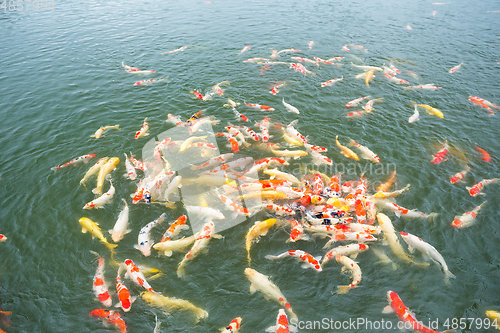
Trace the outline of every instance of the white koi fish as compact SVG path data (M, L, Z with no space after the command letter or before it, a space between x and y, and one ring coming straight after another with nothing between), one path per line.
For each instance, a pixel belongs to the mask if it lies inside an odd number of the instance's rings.
M383 69L379 67L371 66L355 65L355 64L351 62L351 65L354 67L362 69L365 71L383 71Z
M357 244L351 244L344 246L340 246L335 248L331 250L326 254L325 255L321 263L321 267L324 268L325 264L331 260L333 258L340 255L347 256L352 256L353 258L357 256L357 254L365 251L369 249L369 246L365 244L359 243Z
M283 50L282 50L277 53L278 55L282 53L288 53L301 52L301 50L299 49L285 49Z
M440 264L444 272L446 277L446 282L450 278L455 278L455 276L449 271L445 261L441 254L431 245L423 241L423 240L416 236L406 232L400 232L403 239L408 245L408 250L412 253L414 252L415 248L419 250L424 255L432 260L436 263Z
M95 294L98 299L104 306L108 307L112 306L112 299L107 286L104 279L104 259L97 253L93 251L89 251L94 254L98 257L98 267L94 276L93 283L93 289Z
M367 159L375 163L380 163L380 158L368 148L358 143L351 139L350 140L350 145L355 146L361 151L361 155L362 155L364 159Z
M319 262L321 260L321 256L317 257L314 257L308 253L305 252L301 250L292 250L285 252L277 256L270 255L266 255L265 258L272 260L279 259L289 256L294 257L304 262L302 266L303 269L312 268L318 272L321 272L322 270L321 266Z
M408 122L411 123L415 122L419 120L419 115L418 106L416 103L414 106L415 110L413 115L409 118Z
M347 269L351 271L352 278L353 278L352 282L348 285L338 286L337 294L344 294L348 292L353 288L357 287L361 280L362 275L360 267L353 260L348 257L341 255L335 257L337 262L344 265L343 270Z
M188 47L186 46L182 46L184 47L180 47L180 48L169 51L162 53L162 55L164 55L178 52L183 51Z
M221 219L219 220L225 219L225 217L220 210L219 210L215 208L199 206L190 206L186 205L185 208L189 215L190 214L196 215L210 219Z
M169 202L169 195L177 191L177 189L182 187L181 181L182 183L182 177L179 175L172 179L164 193L164 199Z
M450 72L450 74L455 72L463 65L465 64L463 62L455 66L448 71L449 74Z
M129 217L129 209L127 203L124 199L122 199L125 205L123 209L120 213L118 218L113 228L114 229L109 230L110 235L111 233L112 240L116 243L123 239L124 235L132 231L128 229Z
M438 213L433 213L427 214L420 212L414 209L410 210L391 202L386 202L386 207L390 209L395 215L399 217L414 218L422 218L429 219L433 218L438 215L436 214Z
M152 228L161 223L165 220L165 218L166 214L164 212L158 219L153 221L149 223L140 230L138 237L138 244L134 245L134 248L142 252L144 256L148 257L151 253L151 247L154 245L151 242L150 232Z
M291 57L291 59L296 61L308 63L318 66L319 66L318 62L312 60L307 58L301 57Z
M188 252L185 256L183 260L180 262L177 270L177 274L179 278L183 278L185 275L185 271L184 266L191 260L203 251L207 249L208 244L212 238L221 238L223 237L214 233L215 227L213 222L209 220L203 227L195 241L192 248Z
M295 126L298 122L298 120L293 120L286 128L286 133L291 137L295 139L297 139L303 142L303 143L307 143L307 139L294 128L294 124Z
M471 211L465 213L459 217L460 216L455 216L454 220L451 224L451 226L456 227L454 228L460 229L469 227L475 223L476 222L476 218L478 213L482 207L486 202L485 200L482 204L476 207Z
M298 109L295 107L289 104L284 101L284 97L282 101L282 102L285 107L286 107L287 111L292 112L298 114L300 113Z
M57 170L71 166L75 166L80 164L83 163L87 163L88 161L96 156L95 154L88 154L76 158L66 163L59 166L53 167L52 166L51 170Z
M314 42L312 39L311 42L310 40L308 44L309 50L311 50L314 44Z
M173 252L178 252L182 251L193 243L198 237L199 233L197 233L188 237L184 237L178 240L167 240L153 245L153 248L164 254L164 255L169 257L172 256Z
M104 132L109 129L115 129L120 130L119 125L116 125L112 126L107 126L101 127L90 137L93 137L97 139L101 137Z
M284 307L287 312L294 320L298 320L298 318L293 311L290 304L286 299L277 286L270 281L268 276L262 274L251 268L245 268L245 274L251 283L250 288L250 293L254 293L258 291L262 292L267 299L271 299L277 301L280 305Z
M356 106L362 101L366 99L372 97L370 96L366 96L364 97L358 98L347 103L346 102L346 107L351 107Z
M243 61L244 62L250 62L254 63L260 61L266 62L270 60L269 59L260 57L255 57L257 58L250 58Z
M153 289L146 280L143 274L140 270L134 263L131 259L127 259L124 261L127 272L124 276L130 279L139 286L140 286L151 292L155 293Z
M135 180L137 177L137 173L134 166L133 165L130 161L126 153L124 153L125 157L125 164L127 172L124 176L131 180Z
M147 117L146 117L143 122L143 126L141 128L135 135L135 139L136 139L149 135L148 130L149 130L149 126L147 122Z
M398 84L409 84L409 82L403 79L398 78L389 74L390 73L384 73L384 76L391 82Z
M312 157L314 165L319 165L323 164L328 165L333 165L333 163L331 159L330 159L326 156L316 151L310 151L310 156Z
M86 209L103 208L104 205L110 203L115 193L115 189L110 180L110 187L108 191L101 196L87 203L82 209Z
M330 86L339 81L342 81L343 80L343 76L340 78L336 79L332 79L321 83L321 87Z
M434 91L439 89L443 89L440 87L436 86L432 83L423 85L415 86L408 86L404 88L405 90L416 89L429 90Z
M135 86L142 86L151 84L151 83L163 81L168 79L168 77L164 77L166 78L158 79L151 79L138 81L133 84Z

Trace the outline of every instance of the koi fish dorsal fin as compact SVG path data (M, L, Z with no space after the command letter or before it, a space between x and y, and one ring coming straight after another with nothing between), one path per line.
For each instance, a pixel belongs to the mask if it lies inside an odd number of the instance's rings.
M387 314L394 313L394 311L390 305L387 305L382 311L382 313Z

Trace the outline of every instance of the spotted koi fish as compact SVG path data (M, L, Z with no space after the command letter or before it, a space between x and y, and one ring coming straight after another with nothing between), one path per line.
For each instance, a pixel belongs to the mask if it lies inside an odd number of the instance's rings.
M269 118L266 117L259 123L254 124L259 127L261 131L261 137L263 142L268 142L270 137L269 136L269 125L270 123Z
M262 111L275 111L275 109L269 106L259 104L245 103L245 105L246 105L257 110Z
M237 317L230 322L230 324L221 330L221 333L238 333L241 326L242 317Z
M134 245L135 246L133 247L142 252L143 255L147 257L151 254L151 246L152 248L153 244L151 241L150 233L151 229L157 225L162 223L165 219L166 213L163 213L159 218L149 223L140 230L138 237L138 244Z
M127 333L128 331L126 323L119 312L114 310L98 309L94 309L96 310L91 311L89 315L93 317L101 318L106 325L111 325L119 329L121 333Z
M352 282L348 285L343 285L338 287L337 293L342 294L344 294L348 292L353 288L357 287L361 280L362 275L360 267L353 260L348 257L341 255L335 257L336 261L341 264L343 264L346 269L350 270L353 278Z
M112 306L112 299L104 280L104 260L97 252L89 251L94 254L98 257L98 267L94 276L93 283L93 287L94 293L98 299L104 306L108 307Z
M471 196L484 195L481 191L485 185L499 182L500 180L500 178L495 178L491 179L486 179L479 182L473 186L471 187L466 187L466 188Z
M120 265L117 275L116 280L116 287L119 300L119 304L115 305L120 307L126 312L130 311L131 307L131 304L135 301L136 297L131 297L129 290L123 282L120 276L121 276L122 271L126 268L122 265Z
M470 167L468 166L466 166L466 168L460 172L456 173L455 175L450 178L450 182L453 184L457 183L455 182L463 181L463 179L470 170Z
M431 161L431 163L436 164L438 164L446 160L446 155L448 154L449 150L449 146L447 141L446 140L443 146L433 157Z
M80 164L83 163L87 163L88 161L96 156L95 154L88 154L76 158L66 163L59 166L53 167L52 166L51 170L57 170L71 166L75 166Z
M141 138L142 137L147 136L149 135L148 130L149 130L149 126L147 122L147 117L146 117L143 122L143 126L141 128L135 135L135 139Z
M369 249L368 245L361 243L357 243L359 244L351 244L344 246L337 247L329 251L324 257L321 263L322 268L324 268L325 264L327 263L333 258L340 255L347 256L352 256L365 251Z
M267 255L265 256L266 258L271 260L280 259L289 256L294 257L304 262L303 266L301 267L306 268L312 268L318 272L321 272L322 270L321 266L319 262L321 259L321 257L314 257L311 255L303 251L299 250L291 250L278 255L279 256Z
M238 142L233 136L228 133L222 132L220 132L215 135L225 137L229 142L231 146L232 151L236 153L237 152L239 152L239 146Z
M188 229L189 229L189 227L186 223L186 219L187 219L186 215L182 215L173 223L172 223L162 236L161 242L164 242L170 240L175 237L179 234L181 230Z
M151 287L140 270L134 263L131 259L127 259L124 261L127 271L127 272L125 276L129 278L135 283L139 286L144 288L149 291L154 292L153 288Z

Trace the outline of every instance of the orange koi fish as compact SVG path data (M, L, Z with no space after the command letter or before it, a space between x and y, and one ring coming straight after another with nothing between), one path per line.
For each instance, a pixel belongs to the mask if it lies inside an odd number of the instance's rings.
M121 333L127 333L128 331L126 323L119 312L114 310L98 309L94 309L96 310L91 311L89 315L93 317L101 318L105 324L109 324L116 327L117 328L119 328Z
M131 307L131 304L135 301L136 297L131 297L130 293L128 289L121 279L120 274L121 276L121 272L125 269L123 265L120 265L119 269L118 270L116 281L116 287L119 300L119 302L116 306L116 307L120 307L126 312L130 311Z
M476 145L475 148L475 150L479 151L481 154L481 159L487 162L489 162L491 161L491 157L484 149L480 148Z

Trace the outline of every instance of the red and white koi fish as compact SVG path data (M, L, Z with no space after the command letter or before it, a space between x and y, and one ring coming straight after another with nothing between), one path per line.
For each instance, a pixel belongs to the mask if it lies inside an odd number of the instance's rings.
M322 270L319 260L321 260L321 257L316 258L309 254L301 250L291 250L286 252L285 252L277 256L270 255L266 255L265 258L272 260L276 259L280 259L289 256L294 257L303 261L304 263L302 267L305 268L312 268L318 272L321 272Z
M448 154L449 150L449 146L446 140L443 146L433 157L431 161L431 163L436 164L438 164L446 160L446 155Z
M250 293L254 294L257 290L263 293L266 299L271 299L276 301L282 306L283 306L288 313L295 320L299 320L295 314L292 309L290 303L286 299L277 286L269 280L269 277L262 274L251 268L245 268L245 274L251 283L250 288Z
M466 166L466 168L460 172L456 173L455 175L450 178L450 182L453 184L459 181L463 181L463 179L470 170L470 167L468 166Z
M290 208L286 207L282 205L274 204L264 204L262 206L276 214L281 216L288 215L293 215L296 213Z
M493 109L480 100L474 99L469 98L470 101L478 105L487 110L490 114L494 115L494 113Z
M124 174L124 177L126 177L129 179L134 180L137 178L137 174L134 167L130 161L126 153L124 153L125 157L125 164L127 172L127 174Z
M51 170L57 170L71 166L75 166L80 164L83 163L87 163L88 161L96 156L95 154L86 154L88 155L83 155L72 160L66 163L59 166L53 167L52 166Z
M448 71L448 73L451 73L449 74L453 73L459 69L464 63L463 62L455 66Z
M140 71L140 69L138 68L133 67L125 65L124 66L124 62L122 62L122 66L124 67L126 71L131 72L136 71Z
M241 132L235 127L230 126L226 126L225 128L233 137L237 138L242 142L245 147L249 147L251 145L246 142L245 138Z
M219 86L224 85L228 85L231 83L228 81L223 81L216 84L212 87L212 90L214 94L218 94L219 96L223 96L224 92L224 90Z
M143 122L143 126L142 127L135 135L135 139L141 138L142 137L147 136L149 135L148 130L149 130L149 126L147 122L147 117L146 117Z
M135 158L132 154L131 152L130 155L130 162L132 162L136 169L143 171L145 171L147 168L145 164L141 161L136 159Z
M0 235L0 242L4 242L8 239L7 238L5 235L1 234Z
M166 214L164 212L159 218L149 223L140 230L138 237L138 244L134 245L134 248L142 252L144 256L148 257L151 253L151 248L153 245L150 234L152 228L159 224L161 224L165 219Z
M312 40L308 42L309 51L310 50L311 50L314 44L314 41Z
M106 325L111 325L119 329L120 329L120 333L127 333L128 331L126 323L119 312L114 310L100 309L96 309L91 311L89 315L92 317L100 318L103 319L103 323Z
M375 163L380 163L380 158L368 148L354 141L355 140L350 139L350 145L357 147L360 151L363 158L366 159L367 159Z
M177 270L177 274L179 278L183 278L185 275L184 265L188 262L198 255L203 250L207 248L209 241L210 243L211 238L221 238L221 236L214 234L215 227L213 222L209 220L203 227L192 247L188 252L180 263Z
M240 55L250 49L250 45L247 45L237 54Z
M322 152L327 152L328 150L327 148L319 146L307 144L308 143L304 143L304 147L309 151Z
M272 326L265 330L268 332L277 333L281 333L298 332L297 327L290 324L289 323L284 309L280 309L276 320L276 325Z
M350 270L353 278L352 282L348 285L342 286L338 286L338 288L337 293L342 294L344 294L348 292L353 288L357 287L361 280L362 275L360 267L353 260L348 257L341 255L335 257L336 261L341 264L343 264L346 269Z
M472 100L476 100L492 108L500 109L500 106L498 106L482 98L475 96L469 96L469 99Z
M440 87L436 86L432 83L423 85L415 86L408 86L404 88L405 90L416 89L429 90L434 91L440 89L442 89L442 87Z
M316 74L308 70L300 63L291 63L290 65L290 69L291 68L304 74L307 74L314 75Z
M346 117L351 118L359 118L368 113L367 111L351 111L353 112L348 112L346 116Z
M194 165L190 168L193 170L197 170L205 168L214 166L218 164L223 163L229 160L234 157L234 153L227 153L212 158L208 160L204 163L199 165Z
M314 57L315 60L319 63L331 65L341 66L341 64L331 62L330 58L329 60L325 60L318 57Z
M134 263L131 259L127 259L124 261L127 271L127 272L124 277L130 278L133 282L149 291L154 292L153 288L152 288L146 280L143 274L140 270Z
M389 65L390 69L397 73L398 74L400 74L401 73L399 69L395 67L391 62Z
M319 66L318 62L316 61L314 61L310 59L302 57L291 57L291 59L296 61L308 63L318 66Z
M460 216L455 216L454 220L451 224L451 226L456 227L454 228L460 229L469 227L475 223L476 222L476 218L478 213L482 207L487 201L484 201L482 204L476 207L471 211L465 213L459 217Z
M255 57L257 58L250 58L243 61L244 62L252 62L252 63L260 61L269 61L269 59L260 57Z
M298 114L300 114L299 110L295 107L293 105L289 104L284 101L284 97L282 101L282 102L285 107L286 108L288 112L292 112Z
M268 142L269 138L269 127L270 121L269 123L269 118L266 117L259 123L254 124L259 127L261 131L261 137L263 142Z
M339 81L342 81L343 80L343 76L340 78L336 79L332 79L321 83L321 87L330 86Z
M94 276L93 283L93 289L96 296L99 300L104 306L108 307L112 306L112 299L104 280L104 259L97 253L93 251L89 251L94 254L98 257L98 267Z
M283 82L278 82L274 84L270 87L270 92L271 94L276 95L279 91L279 89L287 85L289 83Z
M232 110L238 120L247 121L248 121L248 117L247 117L243 114L239 112L234 108L230 109Z
M351 107L356 106L362 101L366 99L372 97L370 96L366 96L364 97L358 98L347 103L346 106L347 107Z
M408 249L410 253L413 253L415 249L419 250L425 256L431 259L435 262L441 265L447 279L456 277L449 271L446 263L444 259L440 253L431 245L423 241L423 240L416 236L406 232L400 232L403 239L408 245Z
M232 151L236 153L237 152L239 151L239 145L237 141L233 136L228 133L222 132L223 133L218 133L215 135L225 137L229 142L231 146Z
M240 330L242 318L241 317L237 317L230 322L230 324L221 330L221 333L239 333L239 328Z
M379 67L374 66L356 65L355 64L351 62L351 65L354 67L359 68L367 72L370 71L383 71L383 69Z
M180 47L180 48L169 51L162 53L162 55L164 55L178 52L183 51L188 48L186 47L188 46L182 46L184 47Z
M398 84L409 84L409 82L403 79L398 78L394 76L392 76L388 73L385 73L384 76L390 80L388 81Z
M347 47L351 45L349 44L347 44L343 46L342 49L343 50L349 52L350 52L350 49Z
M325 164L326 165L333 165L333 163L331 159L330 159L326 156L321 154L321 153L314 151L310 151L310 155L312 158L314 164L317 165Z
M303 142L303 143L307 143L307 139L294 128L293 126L297 124L298 122L298 120L294 120L296 121L292 121L286 128L286 133L291 137L295 139L297 139Z
M258 135L253 130L246 126L238 126L246 135L252 138L252 140L257 141L261 140L260 139Z
M401 216L411 218L426 218L428 219L436 216L437 214L435 213L425 214L421 212L414 210L410 210L391 202L386 202L386 207L390 209L391 211L395 213L396 216L401 217Z
M286 242L295 242L299 240L309 240L309 238L304 232L303 226L301 222L294 219L287 220L290 224L292 228L290 235ZM289 213L288 213L288 215L293 215ZM294 211L290 209L292 212Z
M346 57L334 57L326 60L329 62L334 61L340 61Z
M435 331L424 325L422 321L417 320L414 313L406 307L400 298L398 294L392 291L388 291L387 298L389 305L384 308L383 313L395 313L405 326L408 325L414 331L424 333L439 333L441 332ZM441 333L450 333L455 330L448 330Z
M330 240L325 244L324 248L328 248L335 242L341 241L345 241L366 242L377 241L377 238L375 237L371 234L365 232L359 231L347 231L343 232L339 232L335 233L332 235Z
M218 192L217 193L217 194L220 200L225 204L226 208L227 209L232 211L237 215L249 216L251 214L250 213L247 208L244 207L239 204L236 203L228 197Z
M110 183L110 189L105 193L101 196L87 203L83 208L84 209L96 209L103 208L103 206L111 201L115 193L115 189L111 182Z
M286 53L301 52L301 50L299 49L285 49L283 50L282 50L277 53L278 55L282 53Z
M204 95L199 92L195 90L189 92L195 95L194 96L193 98L196 99L200 99L204 100Z
M389 76L396 76L398 74L395 70L391 69L393 68L387 67L384 63L382 67L383 68L383 72L389 74L391 75Z
M364 47L360 45L347 44L350 45L352 47L354 47L362 50L366 52L367 52L367 49Z
M471 187L466 187L466 188L471 196L484 195L481 191L485 185L486 185L494 183L498 183L500 180L500 178L495 178L491 179L486 179L479 182L473 186Z
M357 198L359 199L356 199L354 205L357 222L361 224L365 224L366 222L366 210L363 203L361 199Z
M122 280L120 276L122 272L125 268L123 265L120 265L117 275L116 280L116 287L119 300L119 303L116 304L115 307L121 307L125 312L129 312L131 308L131 304L135 301L136 297L131 297L130 293L128 289Z
M154 149L154 158L160 162L162 162L162 150L167 147L167 146L171 140L171 138L166 138L160 142L158 142Z
M324 184L321 175L318 173L316 173L313 178L313 195L319 195L323 192Z
M246 105L253 108L257 110L264 111L275 111L275 109L271 107L264 105L257 104L245 103L245 105Z
M161 241L162 242L168 241L175 237L179 234L181 230L189 229L189 227L186 223L186 219L187 219L186 215L181 215L175 222L170 225L163 235Z
M163 81L168 79L168 77L164 77L166 78L158 79L151 79L138 81L133 84L135 86L140 86L147 85L151 83Z
M371 112L373 109L373 105L375 101L382 102L383 100L383 98L376 98L378 99L373 99L368 101L362 108L367 112Z
M344 246L337 247L329 251L324 257L321 263L322 268L324 268L325 264L331 260L333 258L340 255L347 256L351 256L355 257L359 253L363 252L369 249L369 246L362 243L357 243L359 244L351 244Z
M475 148L475 150L479 151L481 154L481 159L487 162L489 162L491 161L491 157L488 152L487 153L484 149L480 148L476 145Z

